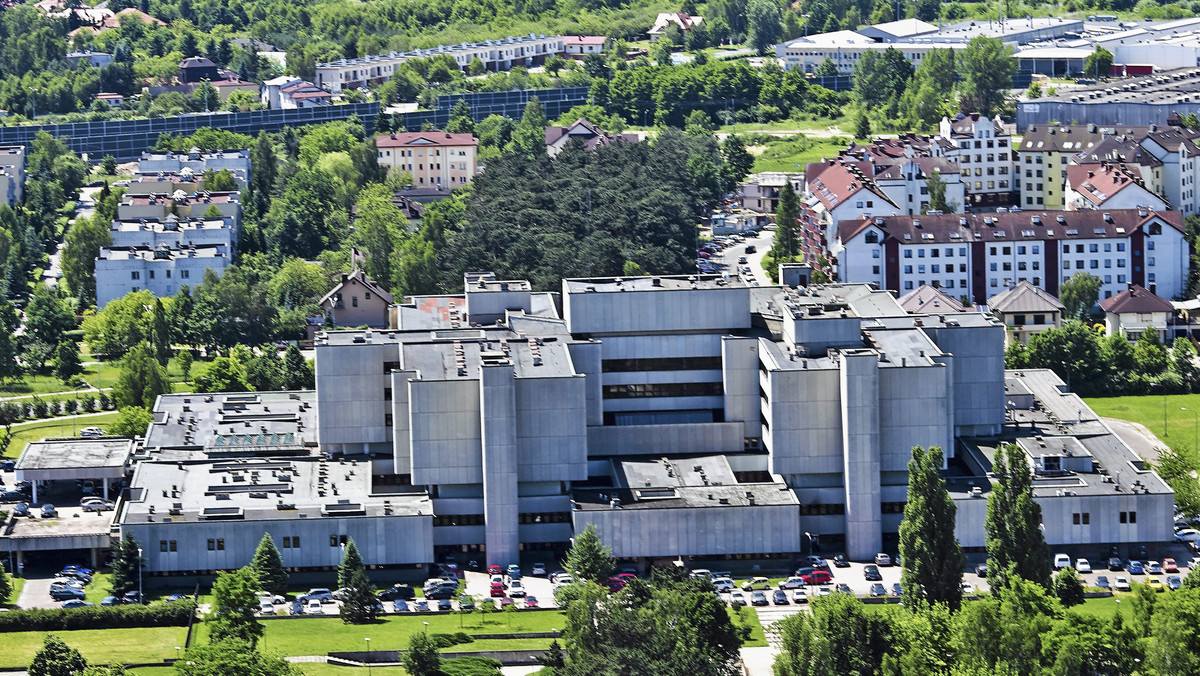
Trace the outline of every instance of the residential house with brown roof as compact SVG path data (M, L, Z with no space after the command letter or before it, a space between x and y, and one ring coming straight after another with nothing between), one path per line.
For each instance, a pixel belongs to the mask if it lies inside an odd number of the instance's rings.
M574 36L568 35L562 37L564 50L566 58L581 59L588 54L598 54L602 53L606 40L606 36Z
M391 294L376 282L367 277L361 269L355 269L352 273L342 276L341 281L318 302L320 306L332 320L335 327L355 327L364 326L379 328L388 326L388 309L394 300Z
M420 131L377 135L375 139L378 151L378 162L381 166L409 173L417 188L434 187L448 190L462 186L477 174L476 156L478 141L473 135L461 133L455 134L436 131Z
M1168 202L1146 186L1138 169L1122 163L1104 162L1095 164L1068 165L1065 189L1067 208L1072 210L1095 209L1126 209L1147 208L1163 212L1169 208Z
M1111 335L1119 333L1126 336L1130 341L1136 341L1145 331L1154 331L1160 339L1165 341L1168 322L1175 311L1172 303L1137 284L1131 284L1127 289L1100 302L1100 308L1105 312L1106 334Z
M910 314L931 314L959 313L971 311L958 300L952 297L939 288L924 284L897 299L900 306Z
M1064 189L1067 167L1075 162L1074 155L1089 151L1105 138L1114 137L1121 141L1140 142L1153 128L1125 126L1124 127L1088 125L1029 125L1016 150L1018 187L1020 194L1020 206L1025 209L1062 209L1065 204Z
M870 163L845 162L839 159L830 159L822 162L810 163L806 169L805 201L811 206L820 223L830 229L843 220L878 214L895 213L902 208L872 179L873 169Z
M1024 280L1057 296L1061 283L1077 272L1087 272L1101 278L1100 298L1112 297L1131 284L1144 285L1152 291L1171 297L1182 292L1186 282L1190 254L1180 212L1140 209L1115 210L1039 211L929 215L881 215L840 221L830 235L829 250L836 259L837 279L843 282L869 282L898 293L908 293L923 284L938 287L955 296L966 294L977 303Z
M593 150L598 147L620 142L639 142L637 134L623 134L607 132L584 118L580 118L570 125L562 126L548 126L545 131L545 139L548 155L553 157L562 151L572 140L578 140L583 144L586 150Z
M1036 333L1061 326L1065 307L1057 297L1023 279L1015 285L989 298L987 302L988 308L1006 327L1005 340L1005 347L1015 342L1025 344Z

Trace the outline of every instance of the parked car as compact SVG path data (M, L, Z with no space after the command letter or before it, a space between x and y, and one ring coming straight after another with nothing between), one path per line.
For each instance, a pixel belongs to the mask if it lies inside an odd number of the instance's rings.
M514 599L510 597L505 597L498 600L498 607L502 610L505 608L516 605Z
M48 503L42 505L41 510L41 518L52 518L57 516L58 514L54 505Z
M24 492L12 490L14 491L6 491L0 492L0 502L21 502L29 499L27 495Z
M1095 586L1102 589L1110 589L1111 587L1110 582L1107 576L1098 576L1095 580Z
M88 427L80 430L80 437L85 438L97 438L105 436L105 430L97 427Z
M1135 575L1139 575L1144 574L1144 568L1142 562L1137 560L1130 560L1127 566L1127 571L1131 574Z
M1149 561L1146 565L1147 574L1154 575L1158 575L1163 573L1162 565L1157 561Z
M519 580L521 577L521 572L520 567L516 564L510 564L507 569L507 576L512 580Z
M888 554L880 552L875 555L874 561L877 566L891 566L892 564L891 558Z
M853 592L849 585L845 583L838 583L835 588L837 592L849 595L853 595Z
M452 602L448 599L440 599L437 603L437 609L440 611L448 611L452 610Z
M532 596L527 596L524 601L524 607L528 609L535 609L539 607L539 604L537 598Z
M1118 557L1113 557L1109 558L1108 563L1108 567L1109 571L1120 571L1124 569L1124 564L1122 560Z
M820 586L817 590L816 595L819 597L825 597L830 596L833 592L832 587L828 586Z
M733 591L736 586L732 578L722 577L720 578L716 578L712 580L712 584L718 593L727 593Z
M840 568L849 567L850 563L844 555L838 553L833 559L833 566Z
M574 581L572 576L568 574L562 573L557 576L554 581L554 585L557 587L562 586L573 584Z
M134 605L139 605L143 603L143 601L141 593L137 591L127 591L122 598L122 603Z
M428 602L422 599L423 600L417 600L414 605L414 612L429 612L429 606Z
M309 590L304 595L308 601L316 600L323 603L331 603L335 600L332 591L327 588L313 588Z
M310 598L307 602L304 609L304 614L311 615L323 615L324 612L322 604L320 600L316 598Z
M1178 563L1172 558L1164 558L1162 565L1163 572L1168 573L1175 573L1179 572Z
M57 573L56 572L56 577L70 578L78 580L86 584L92 582L92 577L90 573L86 573L80 570L72 568L65 568Z
M792 591L792 602L796 604L803 604L808 603L808 598L806 592L802 589L796 589Z
M384 601L389 600L395 601L399 599L408 600L415 598L415 593L411 587L407 584L397 583L391 587L377 593L377 598Z
M755 245L752 244L747 246L745 250L747 254L752 254L756 253L757 249Z
M515 598L518 597L522 597L526 596L526 591L522 583L518 580L515 580L510 583L508 590L508 595Z
M777 588L772 595L772 603L775 605L788 605L789 603L786 591Z
M488 568L488 575L503 575L503 569L497 564L491 564Z
M744 591L765 590L770 588L770 583L768 578L764 577L755 577L741 584L741 589Z
M877 566L873 564L869 564L864 567L864 578L868 581L878 581L882 580L882 576Z
M1120 591L1127 592L1131 590L1131 586L1129 580L1121 575L1115 578L1112 587L1114 591Z
M1190 528L1178 530L1174 536L1175 541L1189 543L1195 545L1200 544L1200 531Z
M974 595L976 591L974 585L968 582L964 582L962 585L962 592L963 596L969 596Z
M86 594L83 589L64 585L52 585L49 594L52 599L56 601L60 601L70 599L86 599Z
M756 591L751 594L751 604L754 606L766 606L770 604L765 593L761 591Z
M827 584L832 581L832 576L829 572L822 570L815 570L805 575L800 576L803 578L806 584L811 586L816 585Z
M99 512L110 511L114 509L114 504L109 501L94 497L88 497L81 500L81 507L84 512Z
M266 602L260 602L259 609L259 614L264 615L274 615L276 611L275 607L272 603Z
M892 597L898 598L902 596L902 586L898 583L893 583L890 593Z
M78 599L70 599L62 603L61 607L65 609L73 608L90 607L94 606L93 603Z
M1089 561L1084 558L1078 558L1075 563L1075 570L1079 573L1092 573L1092 568Z
M1176 575L1172 575L1167 577L1167 586L1172 590L1177 590L1181 588L1182 582L1181 576Z
M25 502L19 502L14 505L13 510L14 516L29 516L29 505Z
M403 599L394 599L393 604L394 612L408 612L409 608L408 603Z
M0 461L0 471L13 471L15 468L15 460L11 459L4 459Z
M779 589L800 589L807 586L805 580L800 577L789 577L778 584Z
M733 591L730 596L730 606L734 607L745 606L747 605L745 595L739 591Z
M1157 592L1161 592L1165 591L1165 587L1162 582L1160 578L1156 577L1150 577L1147 581L1148 586Z
M545 577L547 573L546 567L544 563L534 563L529 573L533 576L541 577Z
M1059 553L1054 555L1053 564L1055 570L1060 570L1065 568L1071 566L1071 559L1066 553Z
M975 568L975 573L980 577L986 578L987 576L988 568L986 563L980 563Z
M289 610L289 614L294 615L299 615L303 614L304 608L304 603L299 600L294 600L290 605Z
M505 596L505 589L503 585L498 583L493 582L490 586L490 590L489 595L493 598L499 598Z

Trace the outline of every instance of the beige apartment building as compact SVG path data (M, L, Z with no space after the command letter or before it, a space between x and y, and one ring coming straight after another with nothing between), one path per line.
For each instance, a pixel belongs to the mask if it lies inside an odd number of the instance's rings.
M415 187L430 187L452 189L464 185L477 173L476 156L478 139L470 134L456 134L434 131L376 135L379 165L409 173Z

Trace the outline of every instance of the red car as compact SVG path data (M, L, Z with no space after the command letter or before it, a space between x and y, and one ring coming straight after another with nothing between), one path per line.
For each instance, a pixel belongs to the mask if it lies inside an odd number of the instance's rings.
M1162 563L1163 569L1165 573L1175 573L1179 572L1177 562L1172 558L1165 558Z
M832 575L827 571L817 569L805 575L801 576L804 581L807 585L819 585L832 583Z
M625 582L621 579L617 577L611 577L606 580L605 584L608 588L610 592L614 593L621 590L625 586Z
M502 597L499 602L499 607L502 609L514 605L515 601L510 597Z
M505 596L505 590L503 584L497 583L492 583L490 589L490 596L494 598L499 598Z
M497 564L493 564L488 567L488 572L489 576L494 575L503 575L504 571L501 566Z
M627 584L632 580L637 579L636 575L632 573L622 573L616 576L624 583Z
M525 598L524 605L525 608L538 608L538 600L534 597L530 596Z

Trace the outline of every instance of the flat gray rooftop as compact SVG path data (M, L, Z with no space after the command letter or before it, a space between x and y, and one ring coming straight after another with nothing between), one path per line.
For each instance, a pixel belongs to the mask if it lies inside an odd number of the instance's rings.
M530 378L541 377L562 377L575 375L565 342L554 337L542 340L540 344L536 340L521 340L510 334L508 338L482 341L478 340L444 341L404 344L401 348L401 364L404 369L416 369L424 380L477 379L481 367L488 365L512 364L516 377Z
M432 503L424 491L372 495L370 462L351 459L328 461L323 458L237 458L215 461L189 462L140 462L135 472L130 495L121 516L121 523L140 523L156 521L195 522L227 520L263 521L331 517L432 515Z
M882 367L922 366L933 366L933 357L942 356L942 352L923 330L915 328L872 330L867 332L867 337L871 342L871 346L880 352ZM887 357L885 362L882 357Z
M154 422L150 427L143 445L142 457L154 460L177 460L203 458L211 456L306 455L315 452L317 441L314 390L293 392L217 393L209 394L176 394L160 396L155 405Z
M614 466L618 487L606 489L580 489L573 491L572 496L577 509L583 510L630 509L717 508L792 505L800 505L795 493L781 481L739 483L725 456L714 455L683 458L633 459L614 462Z
M16 463L16 472L36 472L37 476L27 478L47 479L58 470L89 470L88 477L122 476L132 453L134 444L132 439L120 438L86 439L73 438L69 439L51 439L28 443ZM65 478L78 478L73 476Z
M1154 104L1183 103L1189 100L1194 102L1200 90L1200 68L1183 68L1161 72L1151 75L1067 90L1055 96L1041 98L1047 102L1072 102L1086 105L1104 103L1141 103Z
M649 276L563 279L565 293L598 293L640 291L732 288L749 288L740 279L731 276L727 279L721 275L680 275L676 276Z

